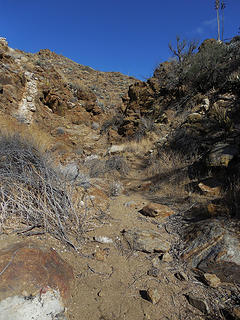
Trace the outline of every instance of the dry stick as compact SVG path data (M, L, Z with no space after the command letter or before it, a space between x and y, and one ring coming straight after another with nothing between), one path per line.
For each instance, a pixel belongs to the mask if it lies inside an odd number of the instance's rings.
M41 225L35 225L31 226L25 229L19 230L21 229L14 230L13 233L21 234L22 233L28 232L37 227L37 228L44 227Z
M0 276L3 274L10 265L12 262L16 254L19 249L17 249L13 254L10 261L8 263L0 273Z

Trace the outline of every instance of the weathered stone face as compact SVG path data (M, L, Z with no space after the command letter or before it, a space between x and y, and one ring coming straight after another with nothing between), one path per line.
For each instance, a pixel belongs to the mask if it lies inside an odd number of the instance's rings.
M0 268L1 272L0 277L0 300L26 292L28 296L37 294L42 290L48 287L59 291L63 299L68 299L71 282L73 278L73 271L70 265L61 259L55 250L44 247L40 247L33 242L27 242L23 243L18 243L14 245L8 246L0 251Z
M226 225L224 225L224 221L218 220L210 220L199 222L187 229L184 236L185 248L182 258L192 266L190 267L198 268L206 272L216 274L220 279L222 281L232 282L233 281L240 282L240 256L239 251L240 245L240 241L238 233L233 231Z
M163 253L169 251L171 246L166 234L160 234L160 233L149 230L129 230L129 231L122 232L124 236L131 248L131 249L150 253L153 252L159 252Z

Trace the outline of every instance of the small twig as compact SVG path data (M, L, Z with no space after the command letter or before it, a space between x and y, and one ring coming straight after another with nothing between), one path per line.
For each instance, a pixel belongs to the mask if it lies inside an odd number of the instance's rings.
M10 261L8 263L0 273L0 276L3 274L10 265L12 262L16 254L19 249L17 249L13 254Z
M21 234L22 233L28 232L35 228L39 228L44 226L40 225L34 225L32 226L31 226L25 229L18 229L13 231L13 233Z
M114 271L113 267L111 265L111 273L107 274L108 273L103 273L95 271L91 266L90 267L88 263L87 266L91 272L102 276L107 276L109 279L111 277Z
M45 231L36 231L34 232L29 232L24 235L28 236L41 235L45 234Z

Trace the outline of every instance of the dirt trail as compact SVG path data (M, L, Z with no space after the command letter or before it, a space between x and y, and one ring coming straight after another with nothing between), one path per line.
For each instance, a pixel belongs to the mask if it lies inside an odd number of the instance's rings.
M135 196L121 196L111 201L110 212L103 222L102 227L96 229L88 234L88 240L81 250L82 256L77 256L69 252L64 254L64 258L70 262L74 267L76 279L72 293L73 298L68 310L69 319L113 320L118 319L136 320L187 319L203 319L196 314L192 316L195 309L188 305L186 298L183 294L190 290L197 290L189 287L189 282L178 280L175 275L181 271L181 267L175 263L161 261L162 255L158 253L148 253L132 250L124 239L121 231L134 229L159 231L159 238L164 231L161 227L161 222L156 219L143 217L138 211L148 202L137 195ZM147 289L157 290L159 300L153 304L145 298ZM105 237L105 241L111 239L113 243L99 243L101 237Z

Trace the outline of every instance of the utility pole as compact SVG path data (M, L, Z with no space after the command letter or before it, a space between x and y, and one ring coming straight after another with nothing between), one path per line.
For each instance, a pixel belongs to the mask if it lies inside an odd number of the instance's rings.
M218 41L220 41L220 27L219 12L220 4L220 0L215 0L215 8L217 12L217 18L218 32Z
M221 3L222 18L222 42L224 40L223 35L224 37L224 10L226 7L226 5L224 1L222 0Z

